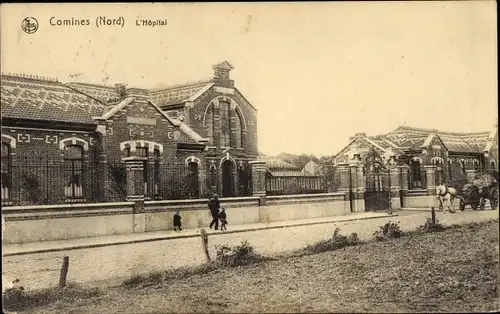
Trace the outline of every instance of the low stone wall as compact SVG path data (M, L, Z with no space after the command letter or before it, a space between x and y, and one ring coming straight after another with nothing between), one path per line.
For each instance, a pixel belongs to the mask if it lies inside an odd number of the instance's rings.
M329 194L305 195L275 196L266 197L266 204L261 209L261 222L265 223L269 222L302 219L335 216L346 215L350 214L349 202L345 200L345 195L342 193L327 193Z
M133 233L134 218L133 211L134 203L128 202L121 203L82 204L6 207L2 208L2 214L5 220L4 244L59 240L99 236Z
M427 190L410 190L405 198L405 208L420 208L439 207L439 201L435 195L428 195Z
M137 209L133 202L87 204L77 204L38 206L23 206L2 208L2 214L5 219L4 243L9 244L72 239L99 236L127 234L142 232L169 230L173 229L172 222L175 211L179 209L182 219L183 228L189 229L196 228L200 219L205 227L210 223L211 217L207 205L209 200L197 199L198 200L164 201L148 201L144 203L144 208ZM327 193L327 194L260 197L221 198L221 206L225 207L230 225L236 225L311 218L345 215L350 214L349 202L345 200L344 193Z

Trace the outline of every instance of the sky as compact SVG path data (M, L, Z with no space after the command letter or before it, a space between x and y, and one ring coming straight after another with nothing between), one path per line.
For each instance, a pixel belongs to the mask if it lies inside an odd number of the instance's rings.
M460 132L490 131L498 118L496 19L496 1L439 2L424 2L236 3L145 4L2 4L0 24L1 64L2 71L58 78L62 82L78 81L110 84L125 83L129 86L150 88L157 84L174 84L209 78L213 75L212 65L227 60L234 66L231 76L237 88L258 110L259 151L273 156L282 152L299 154L334 155L348 143L349 137L359 132L375 135L389 132L401 125ZM91 19L91 26L50 26L51 19ZM35 17L39 23L38 32L26 35L21 29L21 21L28 16ZM96 27L96 18L100 16L124 19L122 26ZM136 19L167 20L167 26L149 27L136 27Z

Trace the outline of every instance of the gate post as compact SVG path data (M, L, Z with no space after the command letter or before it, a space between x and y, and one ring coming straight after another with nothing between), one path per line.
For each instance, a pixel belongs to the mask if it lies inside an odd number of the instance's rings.
M428 207L437 207L439 206L436 195L437 195L436 186L436 166L434 165L425 165L424 168L426 172L427 189L428 201Z
M408 184L409 186L408 177L408 166L404 165L400 166L399 167L399 177L400 197L400 202L401 208L407 207L406 206L406 198L408 194Z
M352 212L365 212L364 192L363 175L359 160L349 164L350 177L351 181L351 187L350 191L352 200L352 209L351 207Z
M252 177L251 176L252 182L252 196L266 197L266 177L265 179L266 171L266 161L254 160L256 161L250 161L249 163L251 167Z
M126 174L127 196L127 201L131 201L135 202L133 212L133 228L134 232L145 232L144 200L145 198L144 173L144 162L148 157L131 156L122 158L126 165Z
M344 213L348 214L353 211L353 204L352 206L353 200L351 190L351 184L349 164L345 163L337 163L334 176L338 178L339 186L338 191L344 193L344 198L346 206Z
M400 171L399 167L395 166L390 166L389 171L390 180L391 184L389 194L390 192L390 196L392 207L392 209L401 209L402 205L400 199Z
M252 195L259 197L259 219L260 223L269 223L269 215L267 207L265 206L266 198L266 172L267 170L265 161L256 160L248 162L251 168L252 191Z

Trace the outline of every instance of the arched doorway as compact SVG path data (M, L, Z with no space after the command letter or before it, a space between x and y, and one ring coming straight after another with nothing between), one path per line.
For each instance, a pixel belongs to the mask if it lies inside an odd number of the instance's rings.
M234 192L233 171L233 164L231 161L227 160L223 162L222 167L222 196L224 197L228 197L233 196Z

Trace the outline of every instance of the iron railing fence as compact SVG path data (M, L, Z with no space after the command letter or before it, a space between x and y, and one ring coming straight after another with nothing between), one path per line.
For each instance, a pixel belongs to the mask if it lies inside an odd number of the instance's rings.
M79 160L44 159L31 159L9 165L8 169L3 169L1 179L1 198L3 206L16 205L59 204L70 203L99 202L112 202L125 201L127 196L127 176L126 163L119 161L102 162ZM142 181L146 199L157 200L182 199L190 199L202 197L200 190L207 186L206 178L197 167L193 167L182 162L156 163L149 161L144 163L144 168Z
M326 193L332 190L329 186L325 176L274 176L266 175L266 194L271 196L274 195L283 195L306 194L313 194Z

